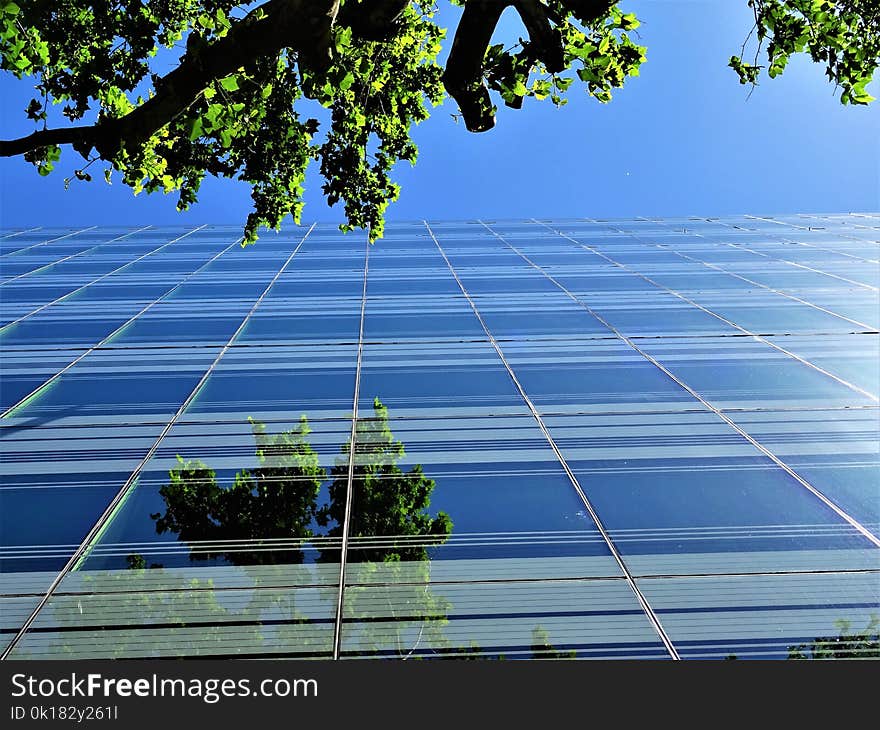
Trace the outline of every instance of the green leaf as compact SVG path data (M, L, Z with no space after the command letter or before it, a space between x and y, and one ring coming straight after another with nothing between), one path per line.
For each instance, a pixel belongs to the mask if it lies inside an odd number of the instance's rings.
M203 132L202 117L195 117L189 121L189 128L188 137L191 141L196 139L202 135Z
M339 83L339 87L342 91L346 91L351 87L355 80L355 76L352 72L348 72Z
M229 76L219 81L222 88L229 92L237 91L239 88L237 77L233 76Z

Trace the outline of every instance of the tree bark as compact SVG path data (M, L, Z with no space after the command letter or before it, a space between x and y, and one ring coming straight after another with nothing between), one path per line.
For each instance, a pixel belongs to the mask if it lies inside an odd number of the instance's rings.
M543 63L549 72L554 73L561 72L565 67L563 42L560 32L551 26L548 16L546 7L538 0L515 0L514 5L526 28L535 51L534 55Z
M483 60L495 28L502 13L514 0L468 0L454 37L453 43L443 76L445 88L458 104L467 129L473 132L486 131L494 127L495 121L492 102L487 88L483 81Z

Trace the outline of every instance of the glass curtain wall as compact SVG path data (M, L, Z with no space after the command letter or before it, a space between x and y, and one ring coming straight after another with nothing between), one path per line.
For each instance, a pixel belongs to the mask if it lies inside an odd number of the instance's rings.
M880 296L880 216L864 214L694 219L476 221L391 223L377 244L325 224L287 228L243 249L235 227L34 229L0 231L0 649L6 658L181 657L400 658L784 658L828 655L877 656L880 609Z

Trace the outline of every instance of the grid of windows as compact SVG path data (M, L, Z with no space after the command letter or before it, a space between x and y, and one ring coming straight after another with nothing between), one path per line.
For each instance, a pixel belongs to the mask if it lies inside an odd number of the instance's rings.
M812 652L829 637L878 634L872 618L880 612L880 382L880 214L760 218L431 222L389 224L385 238L372 246L327 224L287 229L243 250L232 227L4 231L0 235L0 438L0 646L9 658L228 656L344 658L381 657L779 658Z

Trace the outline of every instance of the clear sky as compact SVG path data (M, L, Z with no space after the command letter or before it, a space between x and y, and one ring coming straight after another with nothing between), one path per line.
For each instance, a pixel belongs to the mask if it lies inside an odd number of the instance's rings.
M628 0L621 6L637 12L643 24L639 31L649 54L640 77L630 79L609 105L600 105L573 85L568 106L557 110L548 102L527 101L519 112L500 106L497 128L485 134L471 134L451 119L456 106L449 101L414 132L421 156L417 166L399 165L395 178L404 186L400 200L389 209L388 220L477 218L657 216L880 211L880 101L869 107L842 107L821 67L799 57L779 79L764 79L747 100L748 88L741 86L726 60L738 51L752 24L746 0ZM63 182L81 159L68 148L52 176L43 179L23 160L0 160L0 209L2 226L62 225L242 223L249 209L248 187L233 181L205 180L199 203L183 215L175 211L176 195L134 195L119 183L107 187L99 173L92 184L75 183L65 192ZM22 111L33 94L29 85L4 76L0 82L0 134L10 137L33 131ZM319 176L310 176L303 220L340 220L340 208L329 209L321 197ZM497 36L518 35L518 21L509 9ZM440 16L454 23L459 11L451 8ZM872 94L880 97L877 81Z

